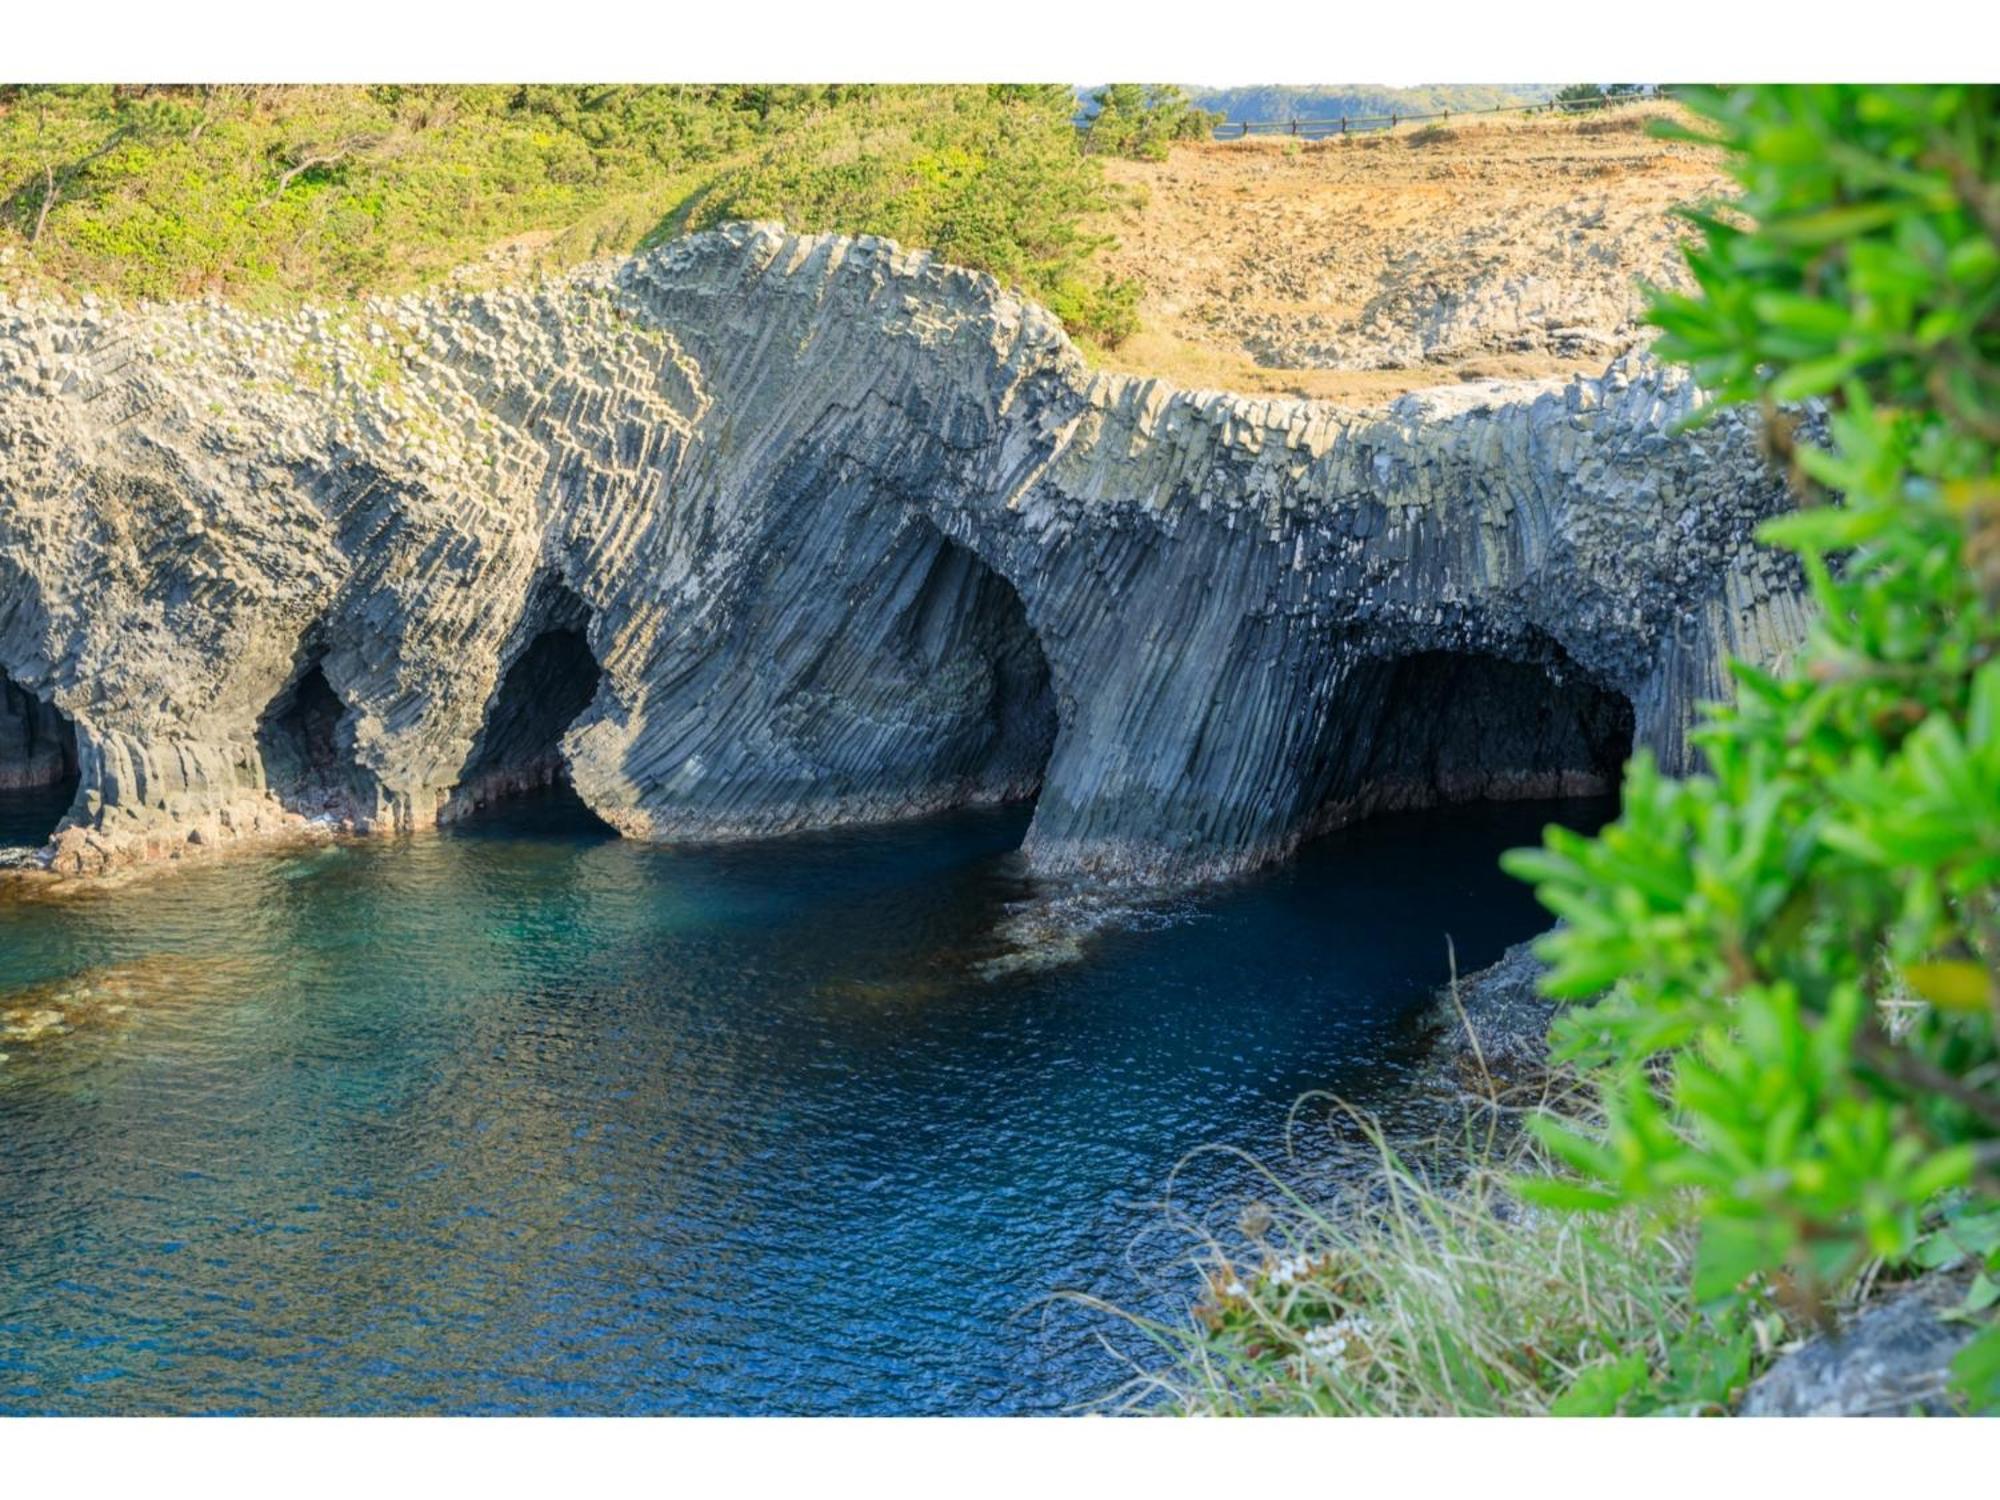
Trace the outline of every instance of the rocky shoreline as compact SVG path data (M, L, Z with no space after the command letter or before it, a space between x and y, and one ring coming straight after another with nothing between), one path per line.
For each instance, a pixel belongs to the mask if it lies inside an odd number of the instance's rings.
M479 797L559 776L622 834L671 841L747 838L1038 796L1024 851L1035 873L1142 883L1213 879L1281 857L1312 833L1382 808L1605 786L1632 743L1679 769L1695 702L1726 692L1725 658L1770 661L1804 629L1797 575L1751 535L1787 499L1740 415L1684 430L1702 399L1683 373L1629 357L1597 379L1437 388L1372 411L1190 391L1089 370L1050 315L977 275L888 244L737 225L531 288L456 292L259 317L214 303L133 307L0 301L0 681L73 736L74 800L38 864L69 878L303 828L318 818L358 832L428 827ZM538 681L587 681L572 717L533 713Z

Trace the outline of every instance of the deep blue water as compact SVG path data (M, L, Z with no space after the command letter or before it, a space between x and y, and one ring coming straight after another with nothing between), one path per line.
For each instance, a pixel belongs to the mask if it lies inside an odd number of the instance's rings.
M1403 1078L1401 1017L1446 976L1446 933L1467 969L1542 925L1530 895L1494 871L1493 857L1554 818L1595 823L1599 803L1497 805L1383 818L1323 840L1286 868L1126 917L1067 962L988 977L998 930L1031 894L1014 855L1026 815L1009 811L731 848L667 851L604 838L556 799L456 833L221 861L65 900L0 895L0 1013L59 1010L68 1029L0 1052L0 1410L11 1413L634 1412L1001 1412L1062 1410L1106 1393L1125 1373L1096 1340L1108 1321L1044 1299L1065 1288L1169 1313L1194 1286L1159 1198L1179 1159L1208 1142L1278 1154L1290 1104L1313 1087L1392 1105ZM1256 1190L1234 1158L1208 1153L1185 1165L1175 1198L1229 1210Z

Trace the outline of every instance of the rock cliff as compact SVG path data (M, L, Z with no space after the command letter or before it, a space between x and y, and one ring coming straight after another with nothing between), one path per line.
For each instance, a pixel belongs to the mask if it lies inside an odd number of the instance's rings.
M1280 856L1315 831L1383 805L1600 788L1632 741L1682 767L1693 704L1724 692L1724 654L1770 659L1803 629L1796 577L1750 533L1784 498L1742 417L1679 431L1700 398L1682 373L1628 358L1594 380L1440 388L1370 411L1188 391L1089 370L1049 315L983 277L889 245L738 225L533 288L458 292L262 318L220 306L0 305L0 784L73 777L76 794L44 860L71 875L323 816L365 829L417 828L558 775L622 833L661 841L744 837L1038 795L1026 851L1035 869L1149 879L1214 877Z

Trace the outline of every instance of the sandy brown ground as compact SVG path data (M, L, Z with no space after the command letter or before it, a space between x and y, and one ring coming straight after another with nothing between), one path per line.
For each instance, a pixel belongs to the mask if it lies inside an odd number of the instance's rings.
M1582 120L1505 117L1500 121L1303 143L1271 138L1178 146L1164 162L1111 161L1107 171L1130 194L1131 205L1100 226L1120 242L1104 256L1113 272L1142 282L1141 332L1101 358L1108 368L1168 376L1183 385L1374 404L1413 389L1461 380L1598 372L1614 355L1644 339L1641 279L1685 285L1677 244L1688 228L1669 213L1675 205L1728 193L1716 154L1699 146L1653 139L1642 123L1664 111L1637 108Z

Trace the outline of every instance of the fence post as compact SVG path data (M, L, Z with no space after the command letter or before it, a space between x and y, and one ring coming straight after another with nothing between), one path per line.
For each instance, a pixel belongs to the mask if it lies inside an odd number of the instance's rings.
M1340 127L1343 137L1348 131L1348 119L1344 114L1341 118Z
M1293 117L1290 123L1290 134L1297 136L1299 128L1297 118Z

